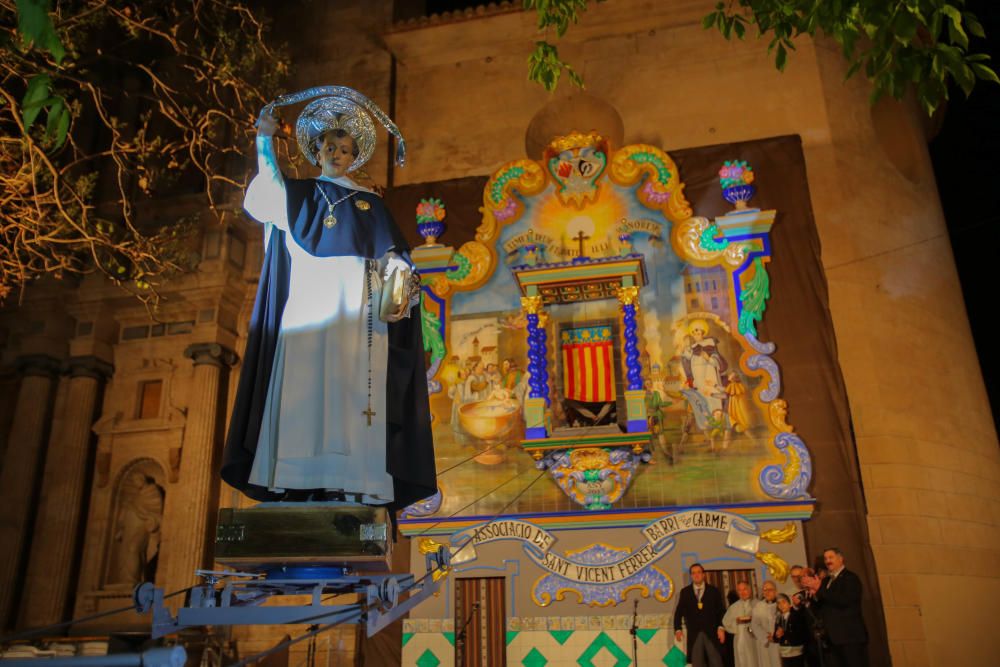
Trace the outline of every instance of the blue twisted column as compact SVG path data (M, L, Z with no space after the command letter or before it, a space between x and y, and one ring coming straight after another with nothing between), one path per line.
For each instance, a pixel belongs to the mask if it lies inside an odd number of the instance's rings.
M648 430L646 417L645 392L643 387L642 370L639 358L637 324L639 286L623 286L618 289L617 296L622 305L625 364L627 387L625 394L627 413L627 432L640 432Z
M545 327L547 317L542 308L542 298L538 296L526 296L520 300L527 319L529 391L528 397L525 402L526 439L540 439L549 436L545 418L545 410L550 405L549 392L549 378L547 370L547 334Z

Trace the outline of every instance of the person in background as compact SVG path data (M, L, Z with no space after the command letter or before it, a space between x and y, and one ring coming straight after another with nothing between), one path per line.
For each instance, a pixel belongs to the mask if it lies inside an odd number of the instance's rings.
M758 667L756 639L752 627L752 617L756 602L751 598L752 592L748 583L740 580L735 587L739 597L738 600L730 605L723 618L723 625L726 631L734 635L732 647L735 667Z
M674 625L676 641L681 641L684 636L682 621L687 630L686 652L689 662L696 667L722 667L722 646L725 640L725 632L722 626L724 607L722 595L718 589L705 581L705 572L701 563L694 563L689 569L691 584L681 589L674 615Z
M777 587L775 581L767 580L762 586L763 598L754 606L751 625L756 642L759 667L781 667L781 663L777 644L773 640L771 636L775 626L776 613Z
M832 547L825 550L823 554L828 575L823 581L817 577L803 577L803 583L812 593L815 600L813 606L826 634L830 654L835 662L829 663L839 667L868 667L868 653L867 648L868 636L861 609L862 583L858 575L846 569L844 555L838 548Z
M808 629L802 612L792 606L789 596L785 594L778 594L776 603L777 610L773 631L771 635L772 639L778 646L781 667L805 667L805 646L808 642Z

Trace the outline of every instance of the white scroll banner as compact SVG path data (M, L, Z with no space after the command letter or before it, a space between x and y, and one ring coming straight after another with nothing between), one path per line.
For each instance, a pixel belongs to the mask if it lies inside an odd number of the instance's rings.
M759 544L758 529L753 523L737 515L719 511L698 509L667 515L645 526L642 531L647 543L618 561L598 565L578 562L551 552L557 538L546 530L531 523L513 519L501 519L467 529L453 535L451 539L453 566L477 560L476 546L498 541L513 540L521 542L526 555L538 566L556 575L572 581L587 584L617 583L637 574L657 560L671 552L676 545L675 536L680 533L697 530L706 530L726 533L726 546L747 553L756 554Z

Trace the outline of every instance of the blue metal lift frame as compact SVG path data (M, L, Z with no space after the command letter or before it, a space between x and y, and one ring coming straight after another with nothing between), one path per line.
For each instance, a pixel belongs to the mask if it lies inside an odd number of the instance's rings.
M434 553L425 555L426 574L418 580L411 574L362 574L307 578L296 577L291 567L285 578L275 576L253 579L238 579L234 577L255 576L242 573L203 573L207 583L194 586L190 591L188 599L175 615L164 603L164 591L150 583L142 584L135 589L134 598L137 613L152 613L152 638L157 639L190 627L207 626L350 623L364 623L369 638L439 590L440 583L433 574L447 569L451 555L445 546ZM278 595L310 595L310 604L293 606L263 606L268 599ZM323 605L324 599L334 595L362 595L364 600L351 604Z

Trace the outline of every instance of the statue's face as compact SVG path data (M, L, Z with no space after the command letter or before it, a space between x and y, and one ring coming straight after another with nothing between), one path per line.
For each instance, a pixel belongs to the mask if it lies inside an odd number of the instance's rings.
M343 176L354 161L354 142L350 136L338 137L329 132L323 138L319 146L318 159L323 175L332 178Z

